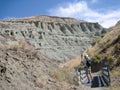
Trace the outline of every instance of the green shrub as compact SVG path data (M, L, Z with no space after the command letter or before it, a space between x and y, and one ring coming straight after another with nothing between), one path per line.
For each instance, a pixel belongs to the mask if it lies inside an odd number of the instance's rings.
M108 46L108 44L102 44L101 47L102 49L106 49Z
M101 39L102 38L97 38L96 41L96 43L99 43Z
M113 60L113 56L112 55L108 55L107 58L108 61L112 61Z
M109 39L106 41L109 42L111 40Z
M101 34L101 35L102 39L105 35L105 33Z
M84 63L82 61L80 64L80 67L83 67L84 65Z
M97 38L92 44L93 47L95 44L100 42L101 38Z
M95 40L92 44L93 47L96 43Z
M101 55L98 53L96 53L93 58L93 62L96 63L100 63L101 59Z

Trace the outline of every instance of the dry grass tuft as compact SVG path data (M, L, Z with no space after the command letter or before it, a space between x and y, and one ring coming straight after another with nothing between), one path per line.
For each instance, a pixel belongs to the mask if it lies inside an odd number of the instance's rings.
M71 60L68 60L66 63L60 64L60 68L61 66L63 69L63 67L70 70L77 66L81 63L81 56L79 56Z
M5 49L11 49L18 50L16 49L21 48L28 49L28 51L31 47L29 43L28 44L25 40L21 40L19 41L9 41L3 42L5 43L0 42L0 48Z
M110 87L109 90L120 90L120 86L118 87Z
M119 75L120 77L120 71L116 70L112 70L110 73L112 74L110 75L117 75L118 76Z
M47 77L43 76L41 77L36 79L36 85L41 88L43 88L47 83Z
M69 83L69 84L73 84L76 85L77 83L75 76L72 72L71 74L71 71L66 69L61 69L57 68L50 71L50 76L55 79L61 81L59 82L65 81Z

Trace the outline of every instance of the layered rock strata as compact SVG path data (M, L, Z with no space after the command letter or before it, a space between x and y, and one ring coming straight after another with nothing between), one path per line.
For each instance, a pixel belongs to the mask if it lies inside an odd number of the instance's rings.
M105 31L107 30L97 23L94 23L82 21L73 18L55 17L50 16L46 16L40 15L42 16L36 16L28 17L20 19L13 19L1 20L0 23L0 33L1 33L0 37L0 41L4 41L7 36L11 37L18 41L26 40L28 42L38 50L39 50L45 55L53 59L60 60L58 61L68 60L76 56L81 54L84 50L90 46L94 39L102 33L107 32ZM7 39L8 42L13 41L13 39Z

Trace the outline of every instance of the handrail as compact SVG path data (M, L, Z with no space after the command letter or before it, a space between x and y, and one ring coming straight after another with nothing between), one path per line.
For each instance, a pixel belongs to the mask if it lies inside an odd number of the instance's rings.
M108 61L104 61L102 65L102 76L104 79L108 87L109 85L110 87L111 80L110 79L110 75L109 70L110 72L109 63Z

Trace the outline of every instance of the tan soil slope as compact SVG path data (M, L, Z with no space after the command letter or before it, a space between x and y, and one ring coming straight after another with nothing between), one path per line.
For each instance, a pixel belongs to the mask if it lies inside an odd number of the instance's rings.
M95 54L95 52L99 52L104 48L99 47L102 45L109 44L116 40L120 34L120 20L115 26L109 29L111 31L107 33L100 41L100 42L95 45L93 45L95 46L89 49L89 53L93 56L92 54ZM116 43L118 43L117 41ZM111 46L110 48L112 48Z
M115 26L111 28L110 27L110 32L107 33L104 37L100 39L100 42L96 43L97 44L88 50L88 51L91 56L94 57L95 54L98 53L101 55L101 60L106 59L104 58L111 60L110 62L112 63L110 64L112 67L116 67L114 66L120 63L120 59L119 61L120 57L120 21L115 25L117 26ZM120 65L117 66L120 67Z
M30 46L26 43L24 43L24 46L20 47L15 45L15 47L9 47L7 48L8 45L7 45L3 47L3 43L2 46L1 44L2 48L0 48L0 90L54 90L52 89L57 90L64 89L64 90L68 89L69 86L67 85L70 85L65 82L61 82L58 80L56 79L61 79L61 77L57 74L62 74L59 72L55 72L55 75L53 71L55 70L59 70L57 66L55 61L48 58L44 56L39 52L35 50ZM23 47L26 46L28 47ZM52 75L54 76L51 76ZM54 77L56 78L53 78Z
M108 60L110 62L110 66L111 72L110 70L111 80L111 85L110 90L119 90L120 84L120 20L114 27L110 28L110 32L107 33L104 37L100 39L100 42L96 43L96 45L89 49L88 52L91 56L92 57L94 58L96 53L100 56L100 60Z
M68 61L64 63L62 63L61 62L60 67L64 68L63 67L68 69L72 69L77 66L81 63L81 57L79 56L75 58Z

